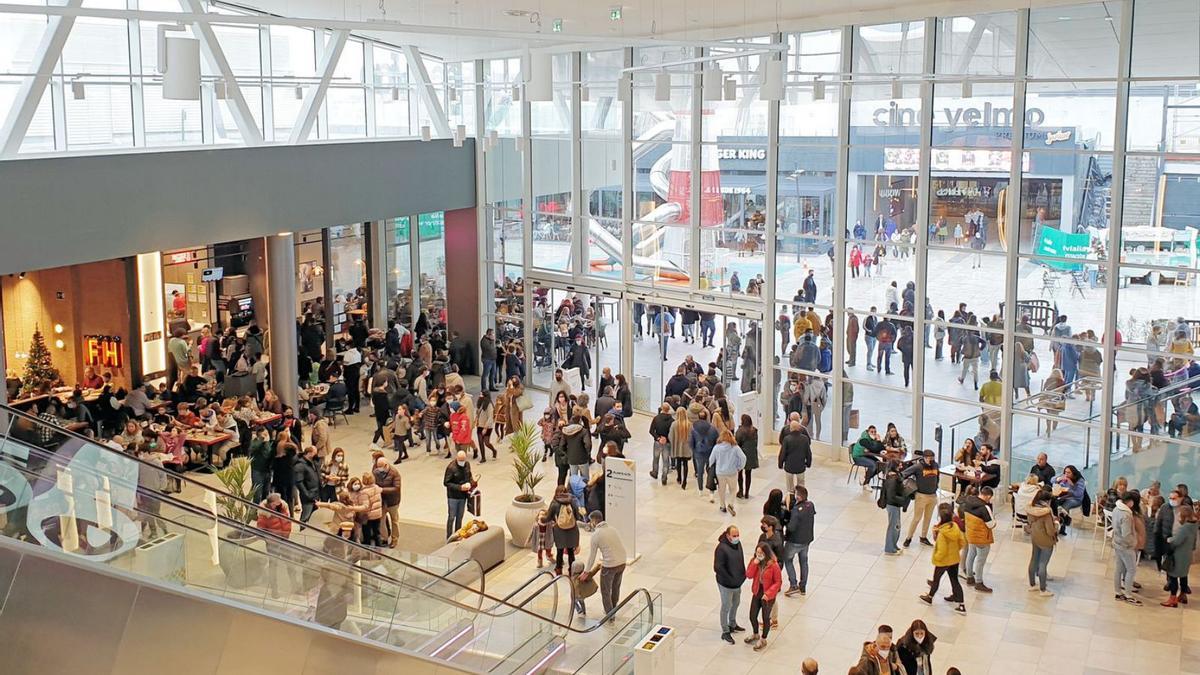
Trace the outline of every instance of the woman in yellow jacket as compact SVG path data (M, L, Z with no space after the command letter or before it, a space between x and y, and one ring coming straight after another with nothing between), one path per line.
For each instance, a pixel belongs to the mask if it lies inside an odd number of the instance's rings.
M963 551L966 546L966 539L962 531L953 521L953 506L947 502L938 506L939 523L934 529L934 547L932 558L934 569L933 579L929 582L930 588L929 593L921 595L920 600L932 605L933 597L938 591L941 579L944 574L949 576L952 591L950 596L943 598L949 602L956 603L955 611L965 615L964 597L963 590L958 577L959 565Z

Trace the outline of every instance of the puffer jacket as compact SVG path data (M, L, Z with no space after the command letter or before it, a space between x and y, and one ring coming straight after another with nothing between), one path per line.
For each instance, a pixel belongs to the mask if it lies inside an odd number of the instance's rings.
M1058 538L1058 530L1049 506L1035 506L1031 504L1026 510L1032 544L1041 548L1053 548Z
M965 498L963 502L963 509L966 532L965 533L967 543L978 546L985 546L994 543L993 531L995 523L991 507L977 496L972 495Z
M350 498L352 505L360 509L365 506L365 510L358 511L368 520L377 520L383 518L382 492L377 485L363 485L361 490L349 492Z
M950 522L936 527L934 531L935 539L932 557L932 562L935 567L944 567L954 565L960 562L962 556L962 552L966 545L966 540L964 534L954 523Z
M579 424L567 424L563 429L564 443L568 464L573 465L585 465L590 464L590 452L591 446L590 435L584 432L583 426Z

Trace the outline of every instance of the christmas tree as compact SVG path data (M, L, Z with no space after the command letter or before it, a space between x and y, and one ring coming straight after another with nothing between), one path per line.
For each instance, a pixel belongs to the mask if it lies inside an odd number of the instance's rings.
M51 355L39 327L35 327L22 380L26 393L34 393L47 390L55 384L60 378L60 374L52 363Z

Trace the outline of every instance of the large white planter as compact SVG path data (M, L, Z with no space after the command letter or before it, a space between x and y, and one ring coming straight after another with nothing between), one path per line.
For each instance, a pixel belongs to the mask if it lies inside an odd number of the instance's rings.
M539 511L546 508L545 500L541 498L534 502L521 502L514 498L506 511L505 518L506 526L513 544L523 548L527 546L530 533L535 523Z

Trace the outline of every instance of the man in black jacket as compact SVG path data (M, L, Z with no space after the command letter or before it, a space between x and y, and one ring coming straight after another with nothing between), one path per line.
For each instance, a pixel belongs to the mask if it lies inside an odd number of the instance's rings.
M315 504L320 497L320 475L317 465L317 449L310 445L295 461L293 465L293 480L298 493L301 505L300 522L308 522L315 508Z
M925 449L921 460L913 464L902 473L905 478L915 478L917 489L913 516L903 545L906 549L910 545L919 520L921 522L920 541L924 545L933 546L932 542L926 536L930 520L937 503L937 494L940 468L934 457L932 450Z
M778 460L778 467L786 472L786 487L788 492L793 492L797 485L804 486L804 472L812 465L811 441L807 433L803 433L803 428L799 421L791 421L789 425L789 432L782 440Z
M691 383L686 375L684 367L682 365L677 368L676 373L667 382L665 388L665 397L678 396L682 396L686 391Z
M494 329L489 328L480 341L480 355L482 364L481 387L493 391L498 391L496 384L499 377L499 372L496 359L497 355Z
M670 404L664 402L660 407L659 413L653 418L649 426L649 432L652 438L653 446L653 461L650 476L655 479L659 478L660 462L662 475L661 482L665 486L671 467L671 452L669 440L669 434L673 421L672 410Z
M446 536L447 540L456 531L461 528L469 492L473 489L472 471L465 452L459 451L454 459L446 466L443 483L446 489L448 504L448 514L446 526Z
M719 538L714 554L714 570L721 602L719 614L722 632L721 639L730 644L735 644L732 633L745 631L735 622L741 596L741 588L746 578L746 568L744 554L741 546L739 529L735 526L729 526Z
M787 522L785 530L784 566L789 578L789 586L784 595L791 596L797 593L805 595L809 572L808 549L814 537L815 506L808 499L807 489L802 485L795 487L794 496L787 517ZM798 556L800 565L800 575L798 580L793 559Z

